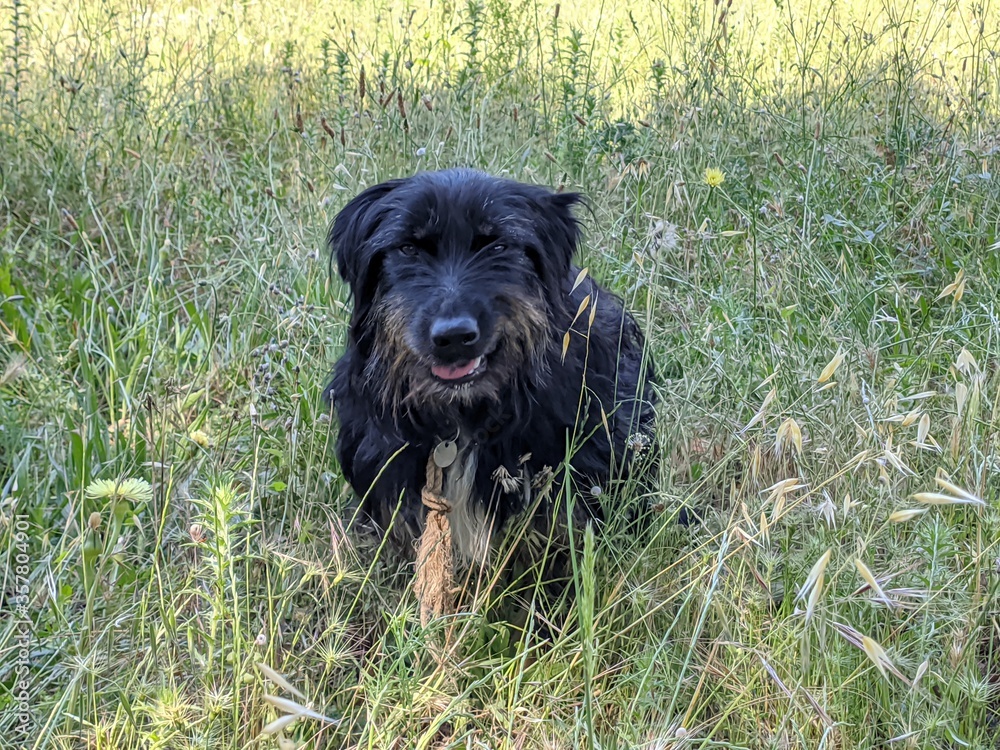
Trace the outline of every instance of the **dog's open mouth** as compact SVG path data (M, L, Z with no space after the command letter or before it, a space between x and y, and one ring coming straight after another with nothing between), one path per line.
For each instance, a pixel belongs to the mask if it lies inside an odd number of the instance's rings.
M431 370L432 374L440 380L455 384L469 382L485 370L486 362L484 355L474 359L449 365L432 365Z

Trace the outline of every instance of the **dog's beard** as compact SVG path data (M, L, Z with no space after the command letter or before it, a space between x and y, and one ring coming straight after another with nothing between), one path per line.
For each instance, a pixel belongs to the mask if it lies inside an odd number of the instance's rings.
M443 412L488 402L500 402L518 382L542 383L547 377L549 359L556 344L549 312L543 299L503 298L503 306L510 313L498 320L481 357L444 367L428 355L423 354L412 325L414 313L403 300L388 298L376 307L370 321L372 346L365 367L365 377L370 390L381 402L382 407L396 417L405 412Z

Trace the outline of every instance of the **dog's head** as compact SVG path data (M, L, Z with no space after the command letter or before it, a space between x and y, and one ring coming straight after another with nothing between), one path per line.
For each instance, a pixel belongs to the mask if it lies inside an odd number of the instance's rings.
M561 194L468 170L449 170L389 181L364 190L341 211L332 224L328 240L340 275L350 286L354 305L350 335L365 364L366 374L379 383L390 406L465 404L500 397L517 377L544 376L546 357L559 337L554 333L554 317L565 306L566 282L580 231L571 207L581 199L577 194Z

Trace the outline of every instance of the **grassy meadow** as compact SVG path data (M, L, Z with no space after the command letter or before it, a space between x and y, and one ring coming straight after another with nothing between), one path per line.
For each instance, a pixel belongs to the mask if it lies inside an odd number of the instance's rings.
M0 0L0 552L0 748L645 748L996 748L1000 742L1000 73L1000 11L991 0L790 0L629 3L619 0L401 1ZM330 273L322 240L331 217L356 191L387 178L456 164L585 193L591 201L580 264L624 297L645 327L660 375L659 483L647 502L659 519L646 539L613 529L586 537L577 554L572 603L547 642L487 614L505 596L481 570L476 603L449 621L457 640L440 665L433 657L444 623L420 628L408 567L385 555L377 541L346 532L354 502L331 453L336 427L319 395L345 339L347 295ZM674 522L682 506L698 507L704 522L686 528ZM307 705L315 711L277 729L268 724Z

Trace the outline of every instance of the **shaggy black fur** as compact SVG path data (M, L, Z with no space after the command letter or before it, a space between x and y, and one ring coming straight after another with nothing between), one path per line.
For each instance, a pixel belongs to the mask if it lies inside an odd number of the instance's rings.
M605 489L628 473L634 449L648 444L653 420L652 370L641 331L619 300L588 277L573 290L579 270L571 264L581 234L572 208L581 198L468 170L448 170L392 180L363 191L333 221L328 240L341 277L350 285L354 304L346 352L339 361L325 396L332 398L340 424L336 456L369 518L409 549L422 529L424 513L420 497L428 455L441 440L456 437L464 450L448 472L468 471L465 478L453 476L453 486L470 485L468 516L482 521L495 540L508 519L524 510L551 469L557 484L570 476L590 517L603 518L596 486ZM475 558L483 550L456 528L458 558ZM537 512L547 524L560 493L552 490Z

